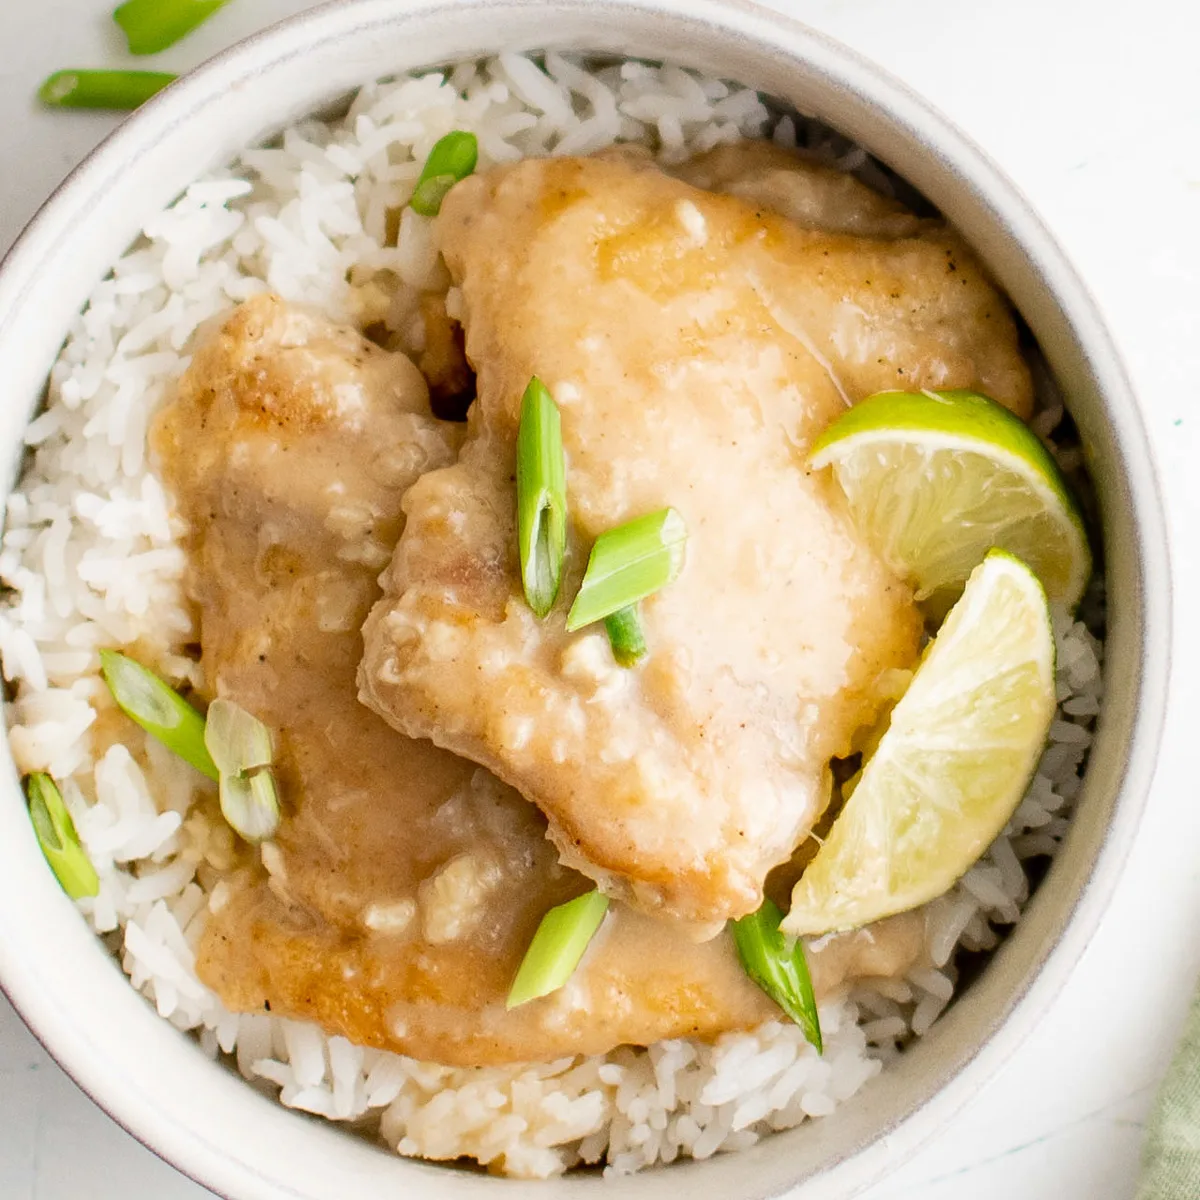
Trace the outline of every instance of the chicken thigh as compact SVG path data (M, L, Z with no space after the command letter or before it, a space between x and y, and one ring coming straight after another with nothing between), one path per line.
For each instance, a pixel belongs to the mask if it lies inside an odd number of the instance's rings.
M868 238L806 229L742 199L700 191L641 160L529 160L466 180L449 194L438 224L443 253L462 298L468 355L479 376L459 462L424 476L406 496L407 526L385 580L386 594L366 625L362 699L403 733L429 739L488 767L544 810L563 861L630 903L708 931L759 906L766 872L790 856L828 801L830 758L849 754L881 704L877 681L915 659L922 625L909 592L885 569L853 526L833 483L806 470L806 449L848 404L887 387L977 387L1021 413L1031 405L1029 378L1006 305L956 239L936 224L911 237ZM649 656L633 671L617 667L599 627L567 635L564 619L593 539L612 526L669 505L682 514L689 536L680 579L641 605ZM563 587L556 610L539 622L521 595L515 536L514 457L521 396L535 374L546 383L561 409L571 527Z

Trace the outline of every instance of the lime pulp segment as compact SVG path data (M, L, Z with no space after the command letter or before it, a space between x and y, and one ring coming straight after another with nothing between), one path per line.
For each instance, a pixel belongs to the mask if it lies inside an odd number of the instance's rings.
M963 594L930 645L909 688L892 713L891 721L826 839L797 884L783 928L790 934L813 935L854 928L920 905L947 891L989 847L1019 804L1038 762L1055 709L1054 645L1049 608L1043 588L1029 567L1004 551L993 551L972 573Z

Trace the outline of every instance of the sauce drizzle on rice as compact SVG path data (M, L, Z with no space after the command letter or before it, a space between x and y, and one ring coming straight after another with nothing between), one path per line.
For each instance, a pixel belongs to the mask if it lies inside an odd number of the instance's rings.
M101 881L99 895L79 904L99 933L120 930L120 958L132 981L177 1028L194 1030L209 1053L232 1052L243 1075L276 1083L285 1104L374 1129L400 1153L450 1159L466 1155L512 1174L538 1177L604 1158L613 1172L748 1145L766 1132L828 1113L857 1090L910 1035L924 1033L953 993L955 949L990 949L1028 897L1027 859L1052 855L1066 828L1102 693L1098 640L1081 621L1058 627L1060 712L1037 777L1007 831L956 888L924 910L928 966L821 1006L827 1058L819 1060L795 1027L776 1021L708 1043L684 1040L537 1067L443 1068L327 1037L317 1028L271 1015L231 1015L195 974L196 951L209 913L232 901L228 877L240 854L191 770L136 734L112 708L96 672L95 647L123 646L175 683L204 684L189 650L197 634L181 588L186 564L181 529L147 460L146 427L183 370L197 329L252 295L268 291L361 326L382 320L397 348L420 352L420 292L446 289L425 223L403 214L394 240L397 195L392 168L411 155L415 171L440 131L472 128L492 162L545 152L584 153L605 149L620 133L673 163L739 137L796 138L796 119L774 120L754 93L674 68L630 63L594 70L549 54L546 74L527 59L506 55L495 61L364 88L343 120L294 126L274 147L247 151L232 169L199 183L146 226L146 233L94 292L51 374L49 405L28 430L35 456L10 501L0 571L13 592L0 620L0 656L17 693L10 707L10 741L20 769L54 775ZM832 162L860 151L801 121L802 141ZM1037 418L1046 433L1057 423L1052 407ZM887 185L876 166L864 164L868 182ZM401 130L413 121L424 131L413 141ZM1084 602L1097 630L1100 609Z

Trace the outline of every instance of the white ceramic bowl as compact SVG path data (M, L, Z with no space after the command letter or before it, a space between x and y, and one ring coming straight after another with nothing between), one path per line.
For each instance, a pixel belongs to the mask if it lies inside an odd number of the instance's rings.
M1109 592L1108 693L1074 828L1014 935L929 1035L833 1118L766 1140L748 1152L605 1184L591 1176L538 1185L539 1200L566 1200L601 1192L615 1200L691 1195L726 1200L777 1195L803 1179L805 1200L849 1196L927 1139L1015 1048L1050 1003L1084 948L1112 892L1146 797L1162 721L1168 654L1170 586L1161 512L1147 443L1124 372L1088 295L1024 199L984 156L937 113L883 72L800 25L751 6L708 0L343 0L253 38L172 87L129 121L69 179L31 225L0 271L0 356L6 380L0 442L7 479L17 470L22 434L71 318L148 217L198 175L290 121L376 76L494 51L550 47L671 59L754 85L837 127L895 168L937 204L973 243L1032 327L1079 426L1101 503ZM439 1200L534 1192L534 1187L396 1158L327 1124L297 1116L256 1093L152 1013L58 889L31 834L14 769L5 749L0 767L0 985L55 1058L118 1121L185 1173L236 1200L352 1200L399 1195Z

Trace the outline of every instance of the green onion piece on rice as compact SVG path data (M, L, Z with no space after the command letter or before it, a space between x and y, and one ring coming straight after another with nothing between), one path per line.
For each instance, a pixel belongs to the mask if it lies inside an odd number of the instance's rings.
M116 651L103 649L99 651L103 676L118 706L133 720L172 751L209 778L217 780L220 774L205 744L205 718L173 689L155 674L134 660Z
M453 131L443 137L434 145L425 163L410 202L410 207L421 216L436 216L446 195L455 184L470 175L475 169L478 157L478 141L475 134L462 131Z
M82 846L70 814L55 781L48 774L34 773L27 780L30 816L38 842L48 863L66 894L73 899L95 896L99 889L98 876Z

